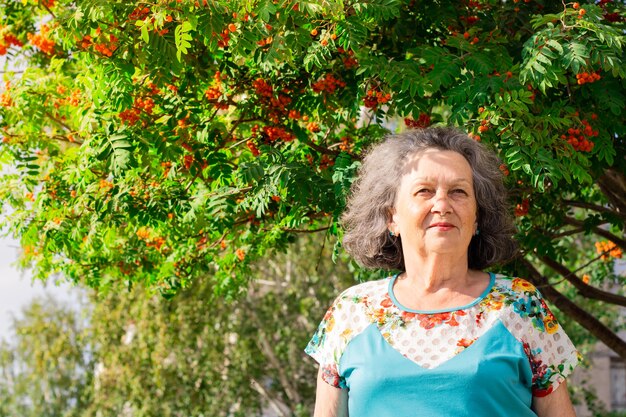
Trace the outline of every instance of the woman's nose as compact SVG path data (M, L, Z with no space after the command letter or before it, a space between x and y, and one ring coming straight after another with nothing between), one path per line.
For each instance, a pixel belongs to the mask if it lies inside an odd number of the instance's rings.
M449 197L447 193L438 190L433 198L433 205L431 209L432 212L442 214L451 213L452 209L449 199Z

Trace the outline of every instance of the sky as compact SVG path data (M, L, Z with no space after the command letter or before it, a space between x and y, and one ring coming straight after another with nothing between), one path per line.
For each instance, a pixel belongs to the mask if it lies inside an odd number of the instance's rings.
M29 304L34 298L43 296L47 294L64 303L77 304L77 295L79 290L66 283L57 286L52 283L45 285L40 281L33 282L30 274L26 271L20 271L15 265L19 252L19 243L9 238L0 238L0 339L10 340L12 335L10 327L12 317L20 315L21 310Z

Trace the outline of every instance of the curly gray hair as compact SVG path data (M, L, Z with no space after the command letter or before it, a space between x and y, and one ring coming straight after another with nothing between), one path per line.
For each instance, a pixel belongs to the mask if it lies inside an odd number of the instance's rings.
M389 136L381 143L374 146L367 152L357 178L352 187L346 210L342 217L344 231L343 245L348 253L354 257L357 262L366 267L405 270L401 239L389 236L388 227L402 175L402 168L407 158L428 148L454 151L464 156L472 169L474 190L476 196L478 211L477 216L479 233L472 238L468 250L468 267L472 269L482 269L511 259L516 254L517 246L513 238L515 227L509 212L506 189L503 184L503 176L499 168L500 162L497 156L483 145L469 138L467 134L450 127L431 127Z

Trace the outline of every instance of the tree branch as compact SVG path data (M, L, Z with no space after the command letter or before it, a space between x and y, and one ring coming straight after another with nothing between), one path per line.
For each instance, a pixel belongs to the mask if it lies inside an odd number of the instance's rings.
M563 202L570 206L575 207L592 210L598 212L616 215L626 220L626 214L619 211L595 204L585 202L570 200L563 200Z
M589 313L578 306L566 297L557 291L539 271L527 260L522 258L518 260L528 271L528 277L541 291L545 298L566 314L577 322L598 339L620 356L626 362L626 342L620 338L610 329Z
M595 299L609 303L626 307L626 297L616 294L598 289L585 283L576 275L575 271L571 271L566 267L560 263L546 256L540 258L543 263L558 273L575 287L581 295L586 298Z
M583 228L577 228L550 235L551 239L555 239L564 237L584 232L586 230Z
M255 323L259 330L256 338L259 344L259 348L265 355L267 359L278 373L278 378L290 401L294 404L299 404L301 401L300 395L297 390L292 386L289 378L285 372L285 368L281 364L277 357L275 352L265 333L262 329L264 328L263 324L252 306L248 306L250 317Z
M323 154L331 155L335 156L339 155L340 152L334 151L318 145L308 140L303 140L302 142L313 149Z
M626 250L626 240L621 238L610 232L597 226L593 226L591 229L594 233L607 239L611 241L624 250ZM565 217L564 219L566 223L577 226L580 226L584 227L584 222L570 217Z
M626 175L618 170L608 168L598 180L597 183L601 190L605 195L611 204L615 207L617 211L623 215L626 215Z
M280 407L280 403L273 397L270 394L258 381L251 377L251 384L252 388L264 397L268 402L270 406L274 409L278 416L283 417L289 417L289 415Z

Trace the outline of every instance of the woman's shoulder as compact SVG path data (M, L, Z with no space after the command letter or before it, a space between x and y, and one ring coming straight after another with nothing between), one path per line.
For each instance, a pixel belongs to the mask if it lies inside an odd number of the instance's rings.
M341 294L341 296L367 295L372 294L378 294L382 292L387 292L389 283L391 277L387 277L381 279L369 281L362 282L354 285L344 290Z
M529 281L523 278L508 276L500 274L496 274L496 277L492 292L498 292L504 295L507 295L514 298L524 297L525 298L530 296L535 297L540 297L537 287Z
M336 299L335 304L342 304L346 302L357 304L368 304L370 300L373 300L384 297L387 293L389 284L391 277L363 282L352 286L344 290Z

